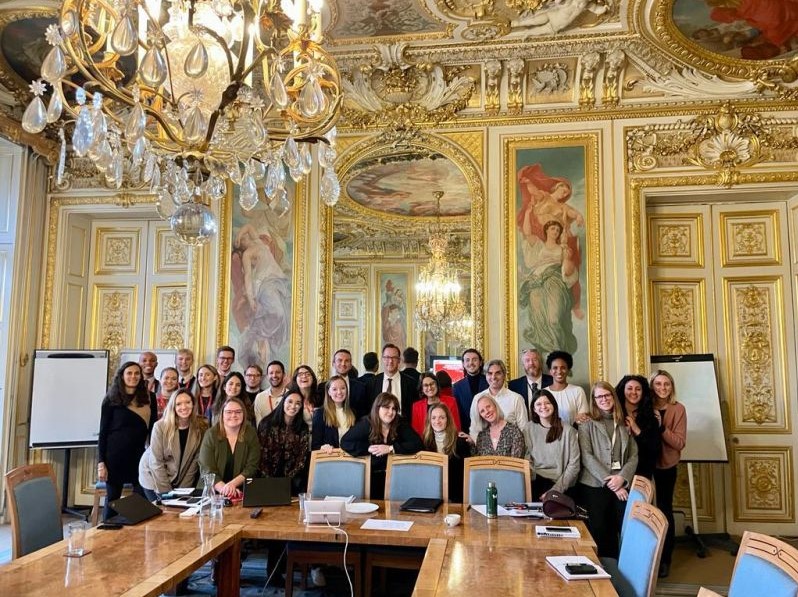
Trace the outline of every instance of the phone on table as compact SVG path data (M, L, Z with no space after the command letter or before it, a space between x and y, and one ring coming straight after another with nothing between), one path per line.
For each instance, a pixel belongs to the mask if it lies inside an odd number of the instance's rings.
M123 528L123 525L118 523L111 523L105 522L107 523L101 523L96 527L100 530L118 530Z
M572 564L566 564L565 568L566 572L573 575L577 575L596 574L597 570L595 566L585 563L576 563Z

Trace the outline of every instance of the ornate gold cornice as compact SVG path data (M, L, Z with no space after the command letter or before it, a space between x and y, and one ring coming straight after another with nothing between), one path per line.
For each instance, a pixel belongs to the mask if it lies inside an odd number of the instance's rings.
M717 172L716 185L729 188L738 182L741 170L774 159L774 151L795 150L798 146L798 137L794 135L795 123L789 124L771 117L764 117L757 113L739 113L730 102L725 102L714 114L698 116L687 122L678 121L672 124L647 125L630 129L626 133L627 159L627 170L632 173L649 171L660 166L662 160L680 160L683 165L690 164Z
M50 165L54 164L57 159L59 150L59 144L42 135L33 135L23 130L20 123L6 115L0 112L0 135L12 142L19 145L29 146L32 150L43 157Z

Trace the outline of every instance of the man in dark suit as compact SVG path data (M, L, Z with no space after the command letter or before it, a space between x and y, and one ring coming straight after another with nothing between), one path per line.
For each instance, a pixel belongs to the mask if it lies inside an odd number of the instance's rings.
M420 373L417 368L419 359L419 353L414 347L407 347L402 354L402 364L403 362L402 374L412 378L414 382L418 385L420 377Z
M375 352L366 352L363 357L363 364L365 373L357 379L368 386L372 378L375 377L379 367L379 355Z
M508 385L509 389L520 395L524 398L527 410L529 412L533 397L540 389L545 388L551 385L553 380L551 376L542 372L542 356L537 348L532 347L530 348L525 348L522 353L522 364L525 374L518 378L511 380Z
M389 343L383 347L382 354L383 373L378 374L370 381L368 393L368 401L369 409L378 395L383 392L393 393L399 399L402 416L408 421L411 415L412 405L418 397L417 389L411 378L400 373L399 368L401 351L396 345Z
M357 418L367 415L370 408L370 404L367 399L367 390L366 385L360 382L354 374L352 363L351 351L342 348L337 350L333 355L332 364L332 374L343 377L347 384L350 406L354 412ZM327 380L323 380L318 387L318 393L320 399L318 403L323 405L326 389Z
M471 404L475 395L488 388L488 383L483 370L483 359L481 354L476 348L468 348L461 355L465 377L454 384L453 389L453 394L457 403L462 429L466 430L470 428L470 416Z

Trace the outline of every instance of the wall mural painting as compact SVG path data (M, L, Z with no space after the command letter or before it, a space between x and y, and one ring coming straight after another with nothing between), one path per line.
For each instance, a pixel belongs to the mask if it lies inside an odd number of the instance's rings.
M274 359L290 364L292 285L294 249L293 228L293 208L280 218L261 201L252 211L245 211L239 206L237 188L232 203L232 232L230 274L231 289L228 343L236 348L238 363L259 363L263 365ZM290 187L289 195L293 196L295 189Z
M405 34L414 34L440 31L445 28L428 16L421 7L418 0L348 0L336 4L338 12L337 20L329 34L334 39L374 37L375 36L395 36Z
M346 187L347 195L356 202L371 209L407 216L437 216L436 203L432 193L436 190L446 191L440 207L442 216L462 216L470 213L471 205L470 187L461 169L444 155L421 148L384 156L366 158L357 163Z
M396 345L402 350L408 345L408 320L409 272L405 271L399 272L378 271L377 278L379 292L378 297L378 305L380 316L379 347L386 343L392 343Z
M587 215L586 151L584 145L532 147L527 144L513 147L511 172L515 185L511 196L509 225L513 227L515 267L515 293L517 342L515 353L526 346L536 346L544 356L554 350L564 350L574 355L574 383L589 383L589 348L587 262L591 248L588 244Z
M674 24L685 37L711 52L731 57L752 60L766 60L783 58L794 55L798 49L798 0L675 0L672 13Z

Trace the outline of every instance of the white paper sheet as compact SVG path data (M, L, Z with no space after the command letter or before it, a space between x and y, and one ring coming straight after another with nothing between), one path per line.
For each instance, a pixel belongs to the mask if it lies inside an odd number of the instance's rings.
M411 521L387 520L369 519L360 527L361 529L372 530L403 531L408 531L414 523Z

